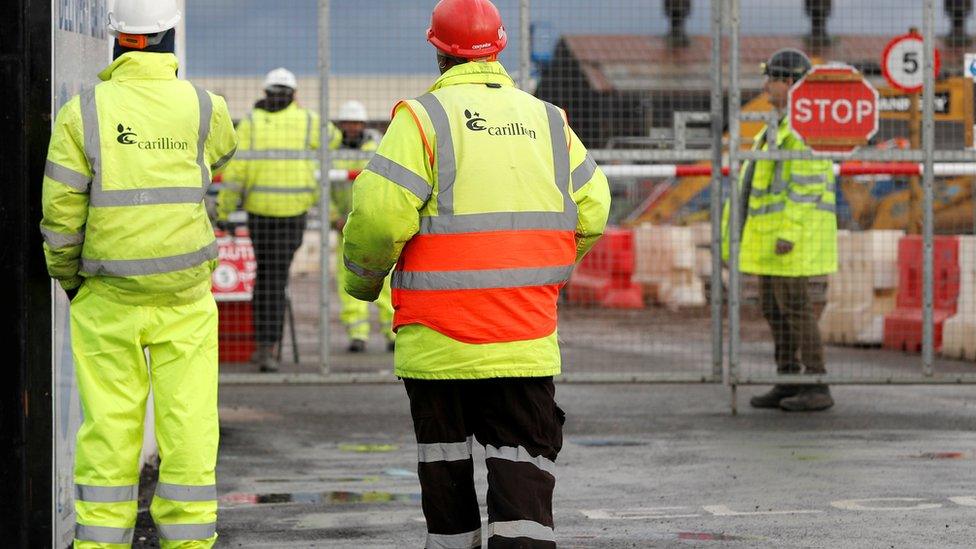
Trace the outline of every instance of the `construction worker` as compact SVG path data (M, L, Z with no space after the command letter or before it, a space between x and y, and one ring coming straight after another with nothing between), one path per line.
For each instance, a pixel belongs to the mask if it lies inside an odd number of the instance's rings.
M332 182L330 213L333 227L340 233L336 247L337 259L336 281L341 308L340 319L347 331L349 339L348 351L354 353L365 352L370 331L368 303L354 298L344 291L343 285L348 272L342 260L343 250L342 228L351 209L352 187L349 181ZM347 101L341 105L334 124L331 128L330 149L374 152L383 136L379 132L366 128L368 114L364 105L357 101ZM388 276L376 303L383 334L387 340L387 350L393 352L395 335L392 330L393 309L391 301L390 281ZM333 168L347 170L363 170L369 160L335 158L332 163Z
M370 163L353 185L353 208L345 229L346 290L357 299L372 300L379 295L386 275L395 264L392 281L396 336L395 373L404 379L419 449L419 475L428 533L426 547L480 547L481 522L473 478L472 440L486 446L488 477L488 546L555 547L552 506L556 457L562 445L563 411L555 404L553 377L561 372L556 328L557 294L574 267L602 234L608 215L610 197L607 180L568 124L562 110L517 89L497 58L508 39L499 12L489 0L443 0L435 6L427 36L436 49L441 76L424 96L396 104L391 125Z
M114 37L114 61L98 75L103 82L70 99L59 111L53 128L43 183L43 220L44 250L50 276L58 280L70 299L71 345L84 420L77 435L74 476L76 525L74 548L129 547L138 513L139 465L147 400L151 384L154 396L155 434L161 460L157 487L150 508L163 548L213 546L217 511L215 472L218 441L217 381L218 377L217 309L211 291L211 274L217 263L217 243L202 200L213 176L233 155L237 141L224 99L177 78L178 61L174 53L175 27L182 16L174 0L115 0L108 9L108 28Z
M763 160L743 163L739 178L743 225L738 228L741 236L740 272L758 275L762 313L772 329L775 347L775 358L778 374L825 375L823 347L809 292L809 277L832 273L837 270L835 181L832 162L828 160ZM790 129L787 113L789 88L811 69L811 61L801 52L792 48L775 52L761 70L766 77L764 89L779 116L779 125L774 134L767 126L756 136L754 150L767 150L773 138L779 150L804 151L809 147ZM789 411L814 411L827 409L834 404L827 385L777 384L767 393L753 397L750 402L753 407L782 409ZM728 203L723 222L723 253L728 260Z
M227 168L217 200L218 222L224 223L243 201L243 209L248 213L247 224L254 249L257 266L253 302L254 309L253 322L256 344L251 363L263 372L278 372L277 346L281 340L286 301L285 291L292 261L303 240L308 211L319 199L316 157L310 152L318 149L320 141L319 117L316 113L298 106L294 98L298 87L295 75L285 68L277 68L267 74L264 83L265 97L258 101L249 115L239 123L240 152Z

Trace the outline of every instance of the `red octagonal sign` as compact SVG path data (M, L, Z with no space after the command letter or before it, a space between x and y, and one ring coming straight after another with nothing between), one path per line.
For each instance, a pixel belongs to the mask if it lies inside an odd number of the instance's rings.
M866 144L879 128L878 92L856 69L847 65L824 65L815 67L789 90L789 118L791 127L812 150L819 152L851 152L858 147Z

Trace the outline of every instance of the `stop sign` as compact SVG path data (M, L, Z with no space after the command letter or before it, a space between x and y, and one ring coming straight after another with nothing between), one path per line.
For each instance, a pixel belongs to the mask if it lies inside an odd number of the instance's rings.
M812 150L820 152L851 152L858 147L866 144L879 128L878 92L856 69L847 65L824 65L815 67L789 90L789 118L791 127Z

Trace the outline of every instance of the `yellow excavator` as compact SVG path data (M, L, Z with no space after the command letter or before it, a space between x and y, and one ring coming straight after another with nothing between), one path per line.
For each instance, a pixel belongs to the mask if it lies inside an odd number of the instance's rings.
M841 214L852 229L910 229L920 226L920 206L913 207L913 191L915 204L921 204L920 186L913 185L908 177L895 178L888 176L841 177L839 184L850 213ZM709 220L707 201L701 199L710 187L710 177L675 178L673 184L633 213L624 224L633 225L648 222L656 224L686 224ZM937 178L935 186L935 230L939 233L967 233L976 229L973 195L974 177L969 177ZM971 147L973 143L973 83L966 78L952 77L940 81L936 88L937 106L936 121L949 124L950 133ZM898 108L906 99L904 92L883 87L879 92L891 108L881 112L881 120L896 121L891 124L907 133L910 117L907 108ZM762 122L744 122L740 125L743 147L751 146L752 139L762 128ZM742 107L742 112L765 112L772 108L765 95L761 93ZM890 137L878 147L907 148L909 135Z

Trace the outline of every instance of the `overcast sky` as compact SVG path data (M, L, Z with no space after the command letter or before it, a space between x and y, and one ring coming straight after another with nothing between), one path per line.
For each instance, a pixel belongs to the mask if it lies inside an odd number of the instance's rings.
M305 74L317 71L317 0L187 0L187 38L189 75L254 75L282 65ZM338 74L367 73L435 73L433 54L424 35L435 0L331 0L332 70ZM663 0L531 0L532 19L548 28L553 39L562 34L663 34L669 26L662 9ZM834 0L834 11L827 24L830 33L893 35L904 33L910 25L921 26L921 0ZM794 35L809 32L809 19L803 14L803 0L741 0L743 34ZM512 69L516 68L520 36L518 21L518 0L496 0L509 32L510 43L501 60ZM692 14L686 25L690 34L709 34L710 0L693 0ZM941 10L942 2L937 2L937 33L945 34L949 22ZM550 50L555 40L536 40L538 49ZM969 21L970 33L976 29L971 15Z

